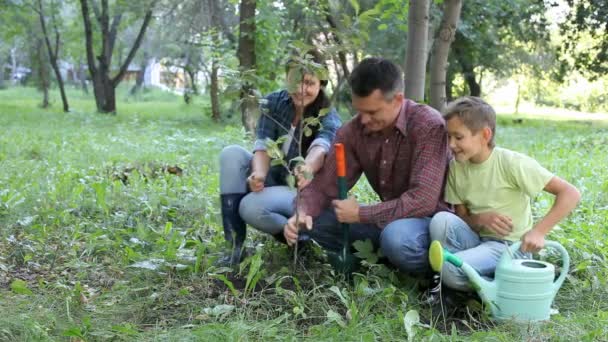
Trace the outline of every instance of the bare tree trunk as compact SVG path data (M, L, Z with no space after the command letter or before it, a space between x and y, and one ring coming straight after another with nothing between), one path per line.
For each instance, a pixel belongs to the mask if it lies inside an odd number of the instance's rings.
M109 15L108 0L101 0L101 10L95 7L95 2L93 2L93 11L98 22L101 32L101 51L97 57L98 64L95 61L95 54L93 50L93 37L92 26L89 15L89 7L88 0L80 0L85 32L85 36L88 68L92 79L97 108L100 113L116 113L116 106L115 89L122 80L142 41L152 17L152 10L156 2L154 1L147 10L140 28L137 37L126 58L119 68L119 72L112 78L109 76L112 60L112 56L117 35L117 31L122 17L122 13L116 14L113 18L111 24Z
M10 77L11 83L15 83L17 77L18 63L16 55L16 47L12 47L10 51L11 67L11 73Z
M88 95L89 94L86 77L86 73L84 71L84 65L82 61L82 58L79 59L78 68L78 77L80 81L83 92Z
M4 81L5 75L5 68L2 56L0 54L0 89L4 89L5 87Z
M447 103L446 88L446 79L450 46L454 40L462 4L461 0L445 0L443 16L434 45L431 60L431 78L430 101L430 105L439 111L443 110Z
M410 6L408 16L408 42L406 54L405 77L405 95L409 98L415 101L420 101L424 100L425 81L427 54L428 33L429 23L429 14L430 0L410 0Z
M469 89L469 95L479 97L481 94L481 88L480 84L476 81L476 76L473 65L466 60L462 59L458 59L461 66L462 71L462 75Z
M240 5L240 22L238 55L241 72L246 72L255 69L256 64L255 45L255 35L256 29L255 20L256 0L241 0ZM244 83L241 92L241 116L243 125L248 132L253 132L256 124L255 119L256 113L258 108L257 101L252 91L254 86L249 83Z
M38 79L39 77L38 89L43 93L43 97L42 102L40 105L41 108L49 108L49 88L50 84L49 75L49 71L47 67L48 59L44 51L43 45L44 45L43 41L39 38L36 45L36 52L35 52L38 65Z
M326 16L326 20L330 26L334 31L332 35L336 44L341 47L343 45L340 37L335 33L339 31L338 26L334 18L331 14L329 8ZM342 49L338 49L338 57L339 63L343 71L344 77L349 80L350 77L350 71L347 62L347 58L345 53Z
M142 63L140 64L140 68L137 74L136 81L132 88L130 89L129 94L132 96L136 94L137 92L143 88L144 79L147 66L147 55L148 54L144 53L144 57Z
M63 78L61 74L60 69L58 64L58 60L60 41L60 36L59 31L56 24L56 18L52 18L55 36L54 49L51 44L46 26L46 21L44 15L44 11L42 5L42 1L38 0L38 8L37 10L42 31L48 52L48 56L58 84L62 101L63 107L63 112L69 112L69 106L65 90Z
M218 64L215 58L213 58L212 61L210 88L211 105L212 113L212 117L214 121L219 121L221 117L220 107L219 102L218 69Z

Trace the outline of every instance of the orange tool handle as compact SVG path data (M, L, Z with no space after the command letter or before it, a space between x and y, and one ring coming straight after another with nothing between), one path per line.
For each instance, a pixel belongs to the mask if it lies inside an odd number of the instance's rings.
M340 143L337 143L333 146L335 146L336 163L337 171L337 176L340 177L345 177L346 175L346 162L345 158L344 145Z

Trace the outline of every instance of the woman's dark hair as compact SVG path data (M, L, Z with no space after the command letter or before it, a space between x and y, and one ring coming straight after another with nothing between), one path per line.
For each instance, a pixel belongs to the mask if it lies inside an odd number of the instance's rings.
M319 76L319 72L313 71L298 63L298 57L293 57L288 60L285 69L287 74L292 67L303 67L303 74L312 74L319 78L321 87L317 96L314 101L305 108L304 114L302 120L312 117L318 117L321 109L330 107L330 101L325 92L325 88L328 83L328 79L323 79ZM319 51L315 50L308 50L305 55L306 59L320 65L322 69L327 70L325 59ZM317 126L310 126L312 133L310 136L303 135L302 142L302 150L305 154L308 149L316 137L321 128L318 124Z

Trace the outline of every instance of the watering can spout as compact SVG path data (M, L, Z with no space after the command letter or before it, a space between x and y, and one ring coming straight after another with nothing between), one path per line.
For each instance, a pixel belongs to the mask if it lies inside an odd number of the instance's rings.
M487 303L491 303L496 301L496 285L494 281L488 281L478 274L478 272L469 265L464 262L461 267L463 271L467 276L471 282L474 289L480 296L482 300Z
M432 241L429 252L429 259L432 269L437 272L441 272L444 261L446 261L462 269L472 283L474 288L480 295L483 300L489 303L495 301L496 293L496 286L493 282L486 280L482 277L469 265L465 263L457 256L444 249L439 241Z

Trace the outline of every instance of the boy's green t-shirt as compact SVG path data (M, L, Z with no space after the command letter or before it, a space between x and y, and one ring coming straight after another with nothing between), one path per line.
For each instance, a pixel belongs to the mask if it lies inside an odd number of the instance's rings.
M531 208L531 199L537 196L544 188L554 175L543 167L535 160L520 153L501 148L495 147L487 160L479 164L464 162L452 161L449 170L445 196L447 202L453 204L464 204L472 215L490 211L511 217L513 224L513 231L507 236L503 238L484 228L480 232L481 237L492 237L513 241L519 240L523 234L533 227Z

